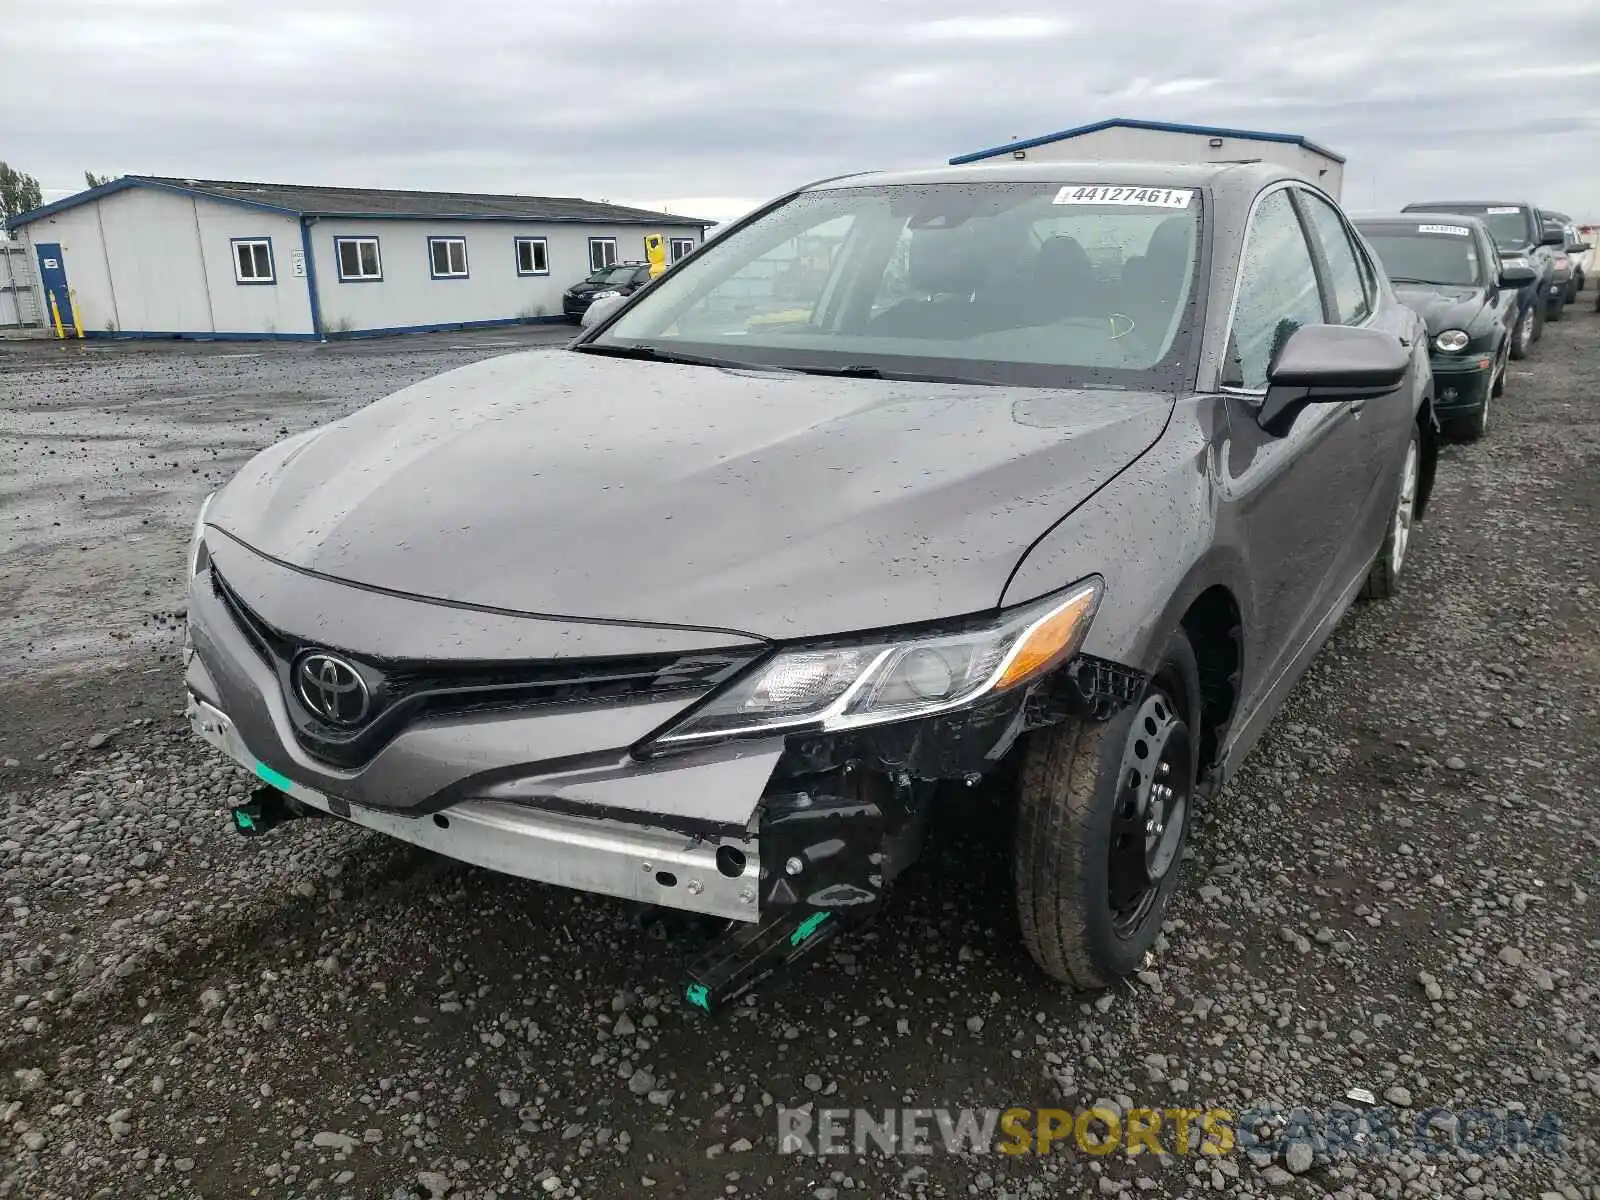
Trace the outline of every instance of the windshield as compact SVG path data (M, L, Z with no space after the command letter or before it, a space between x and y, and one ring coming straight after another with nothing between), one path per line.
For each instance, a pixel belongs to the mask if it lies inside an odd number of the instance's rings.
M629 265L608 270L597 282L619 285L631 282L635 273L638 269L636 265Z
M1529 225L1526 209L1519 206L1498 206L1467 203L1452 204L1448 207L1410 208L1406 211L1456 212L1461 214L1478 216L1488 228L1498 248L1504 249L1519 248L1529 245Z
M1191 360L1200 197L1190 189L1085 186L1055 183L907 184L805 192L749 225L712 242L659 283L593 342L595 349L626 347L731 359L747 365L1049 386L1171 387Z
M1469 287L1480 283L1479 255L1470 229L1465 225L1420 224L1413 227L1359 227L1379 257L1390 279L1397 284L1414 283Z

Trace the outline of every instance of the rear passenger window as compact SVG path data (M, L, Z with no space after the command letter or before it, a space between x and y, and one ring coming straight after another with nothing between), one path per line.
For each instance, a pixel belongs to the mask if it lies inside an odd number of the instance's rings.
M1359 253L1351 243L1348 232L1335 209L1319 196L1302 191L1301 196L1329 266L1334 311L1340 323L1348 325L1358 324L1367 319L1372 310L1372 302L1358 258Z
M1268 369L1278 348L1296 328L1326 322L1312 258L1301 224L1285 189L1269 193L1257 206L1242 255L1240 280L1229 344L1230 361L1223 374L1224 385L1253 390L1266 389Z

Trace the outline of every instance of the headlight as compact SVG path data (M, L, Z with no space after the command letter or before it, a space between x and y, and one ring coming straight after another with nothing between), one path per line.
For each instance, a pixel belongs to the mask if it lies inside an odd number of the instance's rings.
M937 714L1025 684L1070 657L1081 646L1101 596L1101 581L1096 577L1038 602L1009 611L997 621L967 631L825 648L799 648L781 651L649 743L653 747L676 747L743 736L787 732L827 732Z
M609 289L592 293L590 299L597 300L614 297L620 295L619 291L615 289Z
M188 553L188 579L193 579L200 571L209 567L209 554L205 545L203 534L206 515L215 495L214 491L205 497L201 505L192 530Z
M1441 351L1454 353L1465 349L1471 340L1465 331L1452 329L1441 332L1435 339L1435 345Z
M1531 262L1526 256L1518 255L1513 255L1509 256L1502 256L1502 266L1515 267L1527 268L1531 267Z

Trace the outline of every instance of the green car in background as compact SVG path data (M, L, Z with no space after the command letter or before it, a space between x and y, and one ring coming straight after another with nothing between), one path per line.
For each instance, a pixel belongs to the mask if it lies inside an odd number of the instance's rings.
M1485 223L1471 216L1408 213L1356 219L1354 223L1382 263L1399 299L1421 317L1427 329L1434 380L1434 408L1445 434L1469 440L1479 439L1488 431L1491 401L1504 393L1508 359L1525 357L1534 332L1535 310L1520 303L1519 291L1538 278L1531 266L1505 263Z

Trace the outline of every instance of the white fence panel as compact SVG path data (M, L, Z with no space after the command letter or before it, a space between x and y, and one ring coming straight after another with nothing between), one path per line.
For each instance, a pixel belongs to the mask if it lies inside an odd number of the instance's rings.
M24 244L0 241L0 328L38 328L44 324L44 310L38 285L28 249Z

